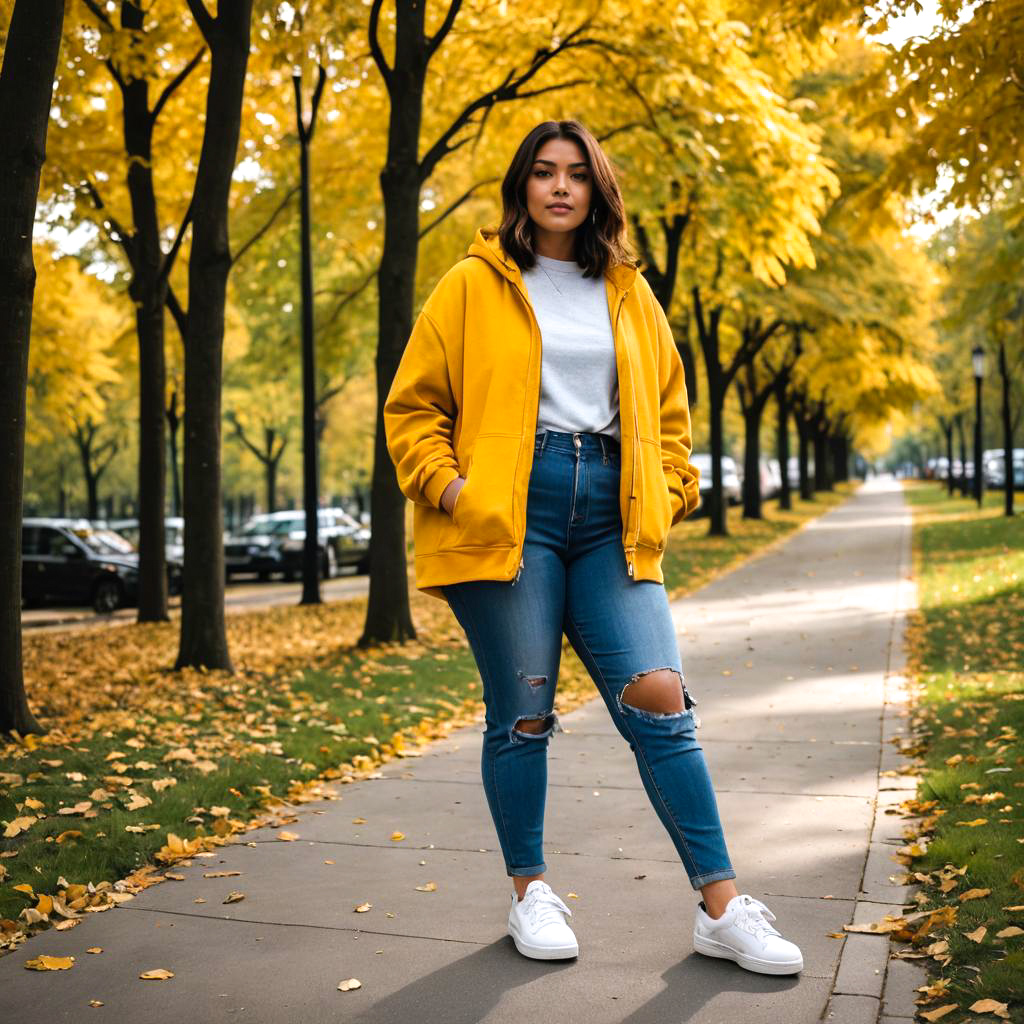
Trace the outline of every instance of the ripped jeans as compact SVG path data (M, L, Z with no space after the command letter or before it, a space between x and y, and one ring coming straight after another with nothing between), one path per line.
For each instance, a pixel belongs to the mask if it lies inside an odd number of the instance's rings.
M627 575L619 504L620 448L611 435L543 430L537 434L529 487L522 570L517 581L468 581L443 586L443 592L466 635L481 674L486 711L481 766L485 792L509 876L545 873L543 827L547 781L547 746L558 725L553 705L564 633L594 680L618 730L633 750L644 789L676 848L694 890L712 881L734 878L707 767L695 734L694 702L685 686L675 628L663 584L634 580ZM677 672L683 692L683 711L651 711L629 705L628 684L647 673L666 668ZM522 721L543 722L540 732L519 727Z

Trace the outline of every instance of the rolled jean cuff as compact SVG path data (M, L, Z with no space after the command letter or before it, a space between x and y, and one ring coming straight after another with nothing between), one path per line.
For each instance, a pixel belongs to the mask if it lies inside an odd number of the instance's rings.
M737 878L734 869L729 868L697 875L690 877L690 882L694 890L698 890L703 886L713 882Z
M540 864L524 868L506 868L508 876L524 876L544 874L547 870L546 864L542 861Z

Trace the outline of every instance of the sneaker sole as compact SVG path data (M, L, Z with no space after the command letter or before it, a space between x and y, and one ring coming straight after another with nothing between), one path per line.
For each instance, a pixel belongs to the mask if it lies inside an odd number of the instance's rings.
M514 930L509 929L509 933L512 938L517 949L524 956L535 959L566 959L578 956L578 942L571 946L549 947L538 947L530 945L521 940Z
M753 972L774 975L786 975L800 972L803 968L803 958L793 961L767 961L741 953L717 941L694 934L694 950L704 955L732 960L742 967Z

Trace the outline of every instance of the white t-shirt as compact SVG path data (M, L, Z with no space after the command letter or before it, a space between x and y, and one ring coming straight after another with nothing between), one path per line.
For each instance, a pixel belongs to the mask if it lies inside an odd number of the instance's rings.
M614 344L604 276L584 278L582 268L574 261L558 260L536 254L537 266L521 273L542 335L542 365L537 430L549 429L566 432L605 433L620 440L618 381Z

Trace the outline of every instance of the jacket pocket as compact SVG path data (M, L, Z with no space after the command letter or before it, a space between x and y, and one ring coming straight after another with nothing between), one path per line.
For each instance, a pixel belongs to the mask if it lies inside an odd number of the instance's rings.
M517 436L486 434L476 438L464 485L459 493L454 509L453 525L455 533L449 546L458 547L511 545L515 539L513 521L515 472L521 439Z
M642 474L641 515L638 543L658 550L663 549L671 526L672 513L670 493L662 464L661 446L658 442L641 438L640 449Z

